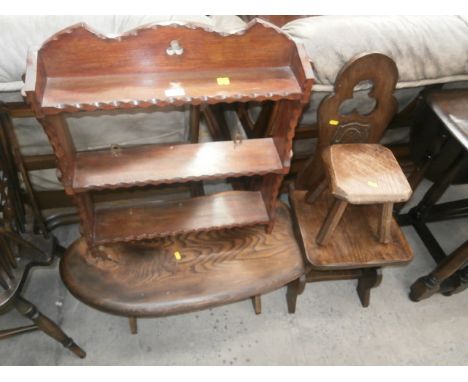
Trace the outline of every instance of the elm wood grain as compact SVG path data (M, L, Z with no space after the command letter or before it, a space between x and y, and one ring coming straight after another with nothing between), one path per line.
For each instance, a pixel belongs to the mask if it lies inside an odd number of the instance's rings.
M130 317L157 317L194 311L242 300L270 292L292 281L305 272L301 253L293 236L291 220L288 208L280 202L277 208L277 221L271 234L266 234L262 227L256 226L214 231L199 232L147 241L139 241L126 244L119 243L103 246L103 256L96 258L91 254L84 239L80 239L71 245L60 261L60 272L65 285L76 298L95 308L109 313ZM177 250L182 258L178 261L174 254Z
M54 250L54 241L31 235L21 235L1 229L0 232L0 308L10 305L14 307L20 314L33 321L33 325L2 330L0 334L0 339L2 339L34 330L40 330L60 343L71 351L80 358L84 358L87 354L51 320L45 316L30 302L25 299L21 296L21 291L31 267L41 265L43 266L50 265L53 259L52 254ZM34 241L35 245L27 240Z
M454 90L434 91L428 95L427 100L432 109L449 131L466 150L468 150L468 92L465 88L458 90Z
M411 300L417 302L430 297L441 289L441 285L464 266L468 264L468 241L466 241L449 255L441 261L431 273L416 280L411 287L409 296Z
M361 54L352 59L341 69L336 78L333 93L328 96L320 103L317 116L318 138L317 148L313 156L308 160L299 174L296 181L296 189L306 189L312 191L324 178L322 151L328 146L338 143L376 143L380 141L386 128L396 113L398 108L397 101L393 94L398 77L398 69L392 59L380 53ZM375 98L376 104L375 109L365 115L360 114L355 110L348 114L343 115L339 112L341 104L347 100L353 98L354 87L363 81L369 81L373 84L368 96Z
M391 239L388 244L379 243L377 230L379 215L378 205L348 205L335 231L331 241L325 246L318 245L316 241L317 235L330 207L333 198L329 195L323 194L312 204L306 203L305 198L306 191L300 190L292 190L290 194L290 201L297 223L300 239L304 246L304 254L314 269L326 270L374 267L395 264L401 264L409 262L413 256L412 250L395 220L393 218L390 233Z
M138 146L123 148L118 155L113 154L111 150L84 152L77 153L72 188L74 192L81 192L91 190L121 188L152 184L152 185L188 182L198 180L221 179L229 177L237 177L258 174L276 173L283 174L288 170L283 167L272 137L263 139L245 140L238 144L231 141L157 146L152 145Z
M330 191L335 197L353 204L363 204L397 202L407 201L413 192L397 161L389 149L379 144L334 144L323 150L322 157L329 184Z
M95 210L94 230L94 240L95 244L101 244L119 241L128 241L146 239L204 230L216 230L247 225L262 224L266 225L271 221L260 191L227 191L220 193L183 200L163 202L153 202L125 207L104 208Z

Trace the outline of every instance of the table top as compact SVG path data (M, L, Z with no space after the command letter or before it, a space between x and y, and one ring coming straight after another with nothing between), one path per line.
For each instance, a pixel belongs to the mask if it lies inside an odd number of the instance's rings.
M452 90L437 91L432 93L428 96L428 103L453 136L468 150L468 89L456 89Z

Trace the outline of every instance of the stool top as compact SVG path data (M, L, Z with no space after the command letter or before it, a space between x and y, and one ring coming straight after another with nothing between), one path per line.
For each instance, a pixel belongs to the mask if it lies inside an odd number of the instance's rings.
M336 197L352 204L365 204L393 202L394 203L407 201L411 197L412 190L405 176L393 154L388 148L378 144L336 144L328 147L323 151L322 157L324 161L325 168L330 184L330 191Z
M468 89L455 89L453 90L449 90L432 92L428 97L428 102L430 106L452 135L468 150Z

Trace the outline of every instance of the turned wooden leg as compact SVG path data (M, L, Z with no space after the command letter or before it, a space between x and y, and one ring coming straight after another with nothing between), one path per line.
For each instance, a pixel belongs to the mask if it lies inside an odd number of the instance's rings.
M131 334L137 334L138 332L137 322L137 318L135 317L130 317L128 318L130 327Z
M62 344L66 348L67 348L80 358L84 358L86 354L76 343L61 330L61 328L47 317L42 314L33 304L18 295L14 302L16 308L21 314L34 322L40 330Z
M370 293L371 289L376 287L380 285L382 278L381 268L366 268L362 270L362 275L358 281L357 292L363 307L368 307L370 302Z
M319 245L326 245L329 241L344 212L347 205L347 202L339 199L335 199L333 205L328 214L321 228L316 240Z
M257 295L257 296L252 297L252 301L255 313L258 315L261 314L261 295Z
M389 243L391 235L392 212L393 210L393 203L383 203L382 208L381 215L379 223L379 241L385 244Z
M306 202L310 204L312 203L324 192L328 185L328 183L327 179L324 179L315 189L314 191L309 191L306 193L305 198Z
M305 288L306 281L306 277L307 276L303 275L301 277L289 283L287 287L287 291L286 298L287 296L288 313L292 314L295 313L296 309L296 304L298 295L302 294Z
M468 241L467 241L458 248L443 260L439 264L435 269L435 270L428 275L420 278L412 285L409 296L411 300L416 302L429 297L438 292L442 282L450 277L468 262Z

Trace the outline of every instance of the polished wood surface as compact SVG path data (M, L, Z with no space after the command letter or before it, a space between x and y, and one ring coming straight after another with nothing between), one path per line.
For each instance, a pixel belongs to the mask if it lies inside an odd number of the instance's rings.
M378 205L348 205L327 246L321 246L315 241L322 224L326 217L334 198L325 193L311 204L305 201L306 191L294 190L290 192L290 202L296 218L300 239L303 243L305 255L313 267L321 270L371 267L405 263L410 261L413 256L412 250L395 220L393 218L390 233L390 240L388 244L379 243L378 222L380 215Z
M460 143L468 151L468 90L464 89L459 90L448 90L432 92L428 97L428 103L436 114L441 120L449 131Z
M257 19L249 23L245 30L231 35L224 35L198 25L146 26L115 38L108 38L92 31L84 24L78 24L56 34L45 43L36 54L31 53L28 62L25 91L28 95L35 91L35 99L44 113L56 113L67 111L163 106L170 104L233 102L245 100L282 99L302 99L304 91L312 85L303 80L312 77L310 66L303 51L285 34L271 24ZM168 52L176 40L180 51ZM229 78L229 83L219 83L218 78ZM265 50L258 47L270 47Z
M99 244L122 241L129 241L153 238L197 231L215 230L243 226L241 225L268 224L270 219L260 191L228 191L220 193L182 200L150 202L139 205L134 203L130 206L95 209L94 230L94 243Z
M388 148L378 144L334 144L323 150L322 157L326 173L329 180L330 192L336 197L353 204L364 204L394 202L394 203L407 201L412 193L411 187L393 154Z
M304 49L278 28L261 20L253 20L245 29L230 35L216 32L199 25L185 24L165 26L148 25L115 38L108 38L93 32L84 24L76 25L54 35L37 51L29 54L25 90L26 94L53 147L58 166L58 176L77 207L83 233L91 249L100 243L141 239L183 232L233 227L265 222L264 213L268 216L266 229L269 233L274 225L276 200L284 176L289 170L293 137L302 106L309 98L314 77ZM275 99L275 112L270 125L272 129L269 139L245 143L241 141L196 145L176 145L135 148L112 147L108 150L81 153L76 150L65 116L72 112L117 109L160 107L168 105L189 105L191 110L190 127L199 124L201 110L212 131L221 118L215 104ZM241 207L239 202L251 203L251 198L230 196L224 206L225 196L198 198L184 209L173 203L152 211L170 219L166 227L155 223L157 217L141 209L129 218L131 210L123 209L96 211L89 191L180 182L188 182L246 176L260 176L254 199L255 207ZM193 195L202 195L203 191L199 184L192 184ZM125 219L130 219L126 229L120 229ZM204 215L199 208L206 208Z
M116 153L111 149L99 151L81 152L77 154L72 187L75 192L90 190L130 187L138 185L178 183L199 180L219 179L252 175L263 175L269 173L284 173L288 168L284 169L272 137L263 139L244 140L239 143L230 141L193 144L167 145L151 145L123 148Z
M304 271L302 256L294 237L288 208L280 202L276 212L277 221L271 234L267 234L260 226L194 233L188 235L168 237L156 240L107 245L102 248L102 256L96 258L90 254L85 240L79 239L67 251L59 264L63 281L75 297L100 310L129 317L161 316L192 311L245 299L269 292L299 277Z
M107 75L87 77L52 78L48 79L42 104L45 109L64 108L70 111L77 105L88 110L114 108L113 102L118 99L120 108L126 103L130 107L148 107L156 105L177 104L185 103L188 98L195 104L203 103L204 99L209 99L212 103L226 100L238 101L242 98L260 100L295 99L301 99L301 89L291 69L285 68L269 68L264 71L253 70L220 69L207 72L196 70L190 73L140 74L121 75L117 76ZM217 83L217 78L229 78L229 86L222 86ZM183 97L170 95L183 93ZM126 91L123 97L122 88ZM276 93L273 89L280 89Z

